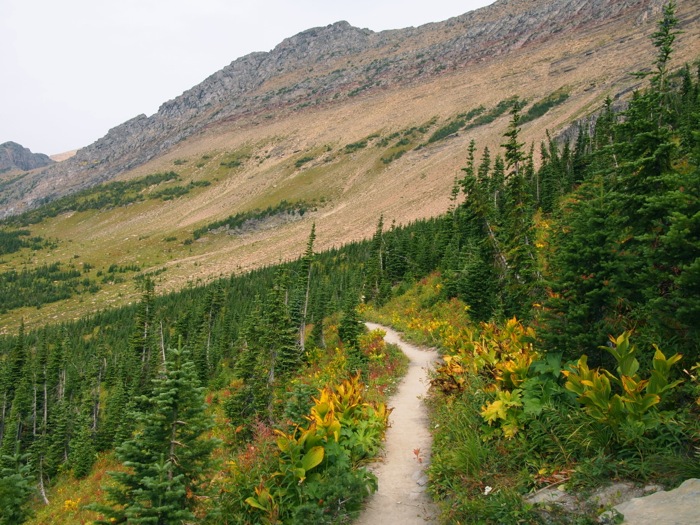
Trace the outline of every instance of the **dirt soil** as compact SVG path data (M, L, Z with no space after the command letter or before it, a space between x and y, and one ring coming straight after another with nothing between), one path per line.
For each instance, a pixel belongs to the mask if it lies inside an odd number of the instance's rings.
M398 345L410 360L409 371L400 384L397 393L390 399L389 406L393 408L390 418L390 426L386 435L384 451L381 461L372 468L378 479L378 490L369 500L364 511L357 520L356 525L384 525L388 524L415 525L436 522L437 511L426 491L428 478L425 470L430 461L432 437L429 431L428 411L423 399L428 391L429 384L427 371L438 358L437 351L417 347L402 341L395 331L379 325L367 323L369 330L380 329L386 331L386 342Z

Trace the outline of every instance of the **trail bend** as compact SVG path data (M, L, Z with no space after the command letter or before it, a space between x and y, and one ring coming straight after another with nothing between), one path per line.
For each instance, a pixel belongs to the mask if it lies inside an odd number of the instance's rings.
M408 372L399 385L398 390L388 403L393 407L385 440L383 458L371 468L378 478L378 490L368 500L355 525L423 525L430 522L436 522L437 510L426 492L427 480L426 469L430 461L432 438L429 429L428 411L423 399L427 394L429 385L428 370L439 357L436 351L418 347L403 341L397 332L389 328L372 323L366 323L369 330L380 329L386 332L385 341L399 346L410 360Z

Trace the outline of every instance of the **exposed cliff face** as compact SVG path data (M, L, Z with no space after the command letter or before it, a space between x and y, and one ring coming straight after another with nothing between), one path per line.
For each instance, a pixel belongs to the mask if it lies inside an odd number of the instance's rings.
M141 115L110 130L106 136L78 151L73 158L7 185L3 190L1 217L21 212L47 200L111 179L168 151L185 139L218 123L249 118L263 114L272 119L280 111L300 111L309 106L340 104L349 98L398 85L424 82L471 65L493 60L514 50L544 42L619 18L635 24L656 18L665 0L501 0L490 6L443 22L418 27L377 33L341 22L305 31L285 40L269 53L254 53L240 58L175 99L164 103L156 114L149 117Z
M26 171L44 167L55 163L47 155L39 153L33 153L28 149L14 142L7 142L0 145L0 173L12 170L19 170Z

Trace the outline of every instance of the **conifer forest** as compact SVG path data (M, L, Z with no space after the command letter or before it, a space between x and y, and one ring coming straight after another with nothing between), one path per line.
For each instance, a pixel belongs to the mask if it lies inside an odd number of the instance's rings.
M431 377L430 407L434 440L429 489L445 523L596 523L591 515L541 509L523 502L521 494L563 480L582 491L608 479L652 480L671 487L700 473L700 64L670 69L676 33L674 3L669 3L652 38L656 59L640 77L642 85L624 105L609 99L589 117L576 122L572 141L558 139L542 129L540 144L525 144L519 136L523 105L517 97L508 101L509 119L497 151L470 142L460 176L453 183L450 209L443 215L406 224L386 224L380 216L373 237L324 252L315 251L316 227L311 225L305 251L294 260L166 294L159 293L156 277L128 267L141 296L137 304L94 312L75 321L30 328L21 323L0 339L0 524L41 523L264 524L350 523L378 485L368 465L380 451L390 409L387 398L407 366L400 351L363 326L366 319L392 326L417 343L438 347L443 358ZM59 300L76 288L94 285L69 271L46 267L44 273L0 275L4 310L43 294ZM51 216L51 204L23 218L7 219L0 227L0 254L42 246L47 240L31 237L25 227ZM126 195L117 187L88 199L96 207L106 195ZM482 496L486 485L500 488L490 499Z

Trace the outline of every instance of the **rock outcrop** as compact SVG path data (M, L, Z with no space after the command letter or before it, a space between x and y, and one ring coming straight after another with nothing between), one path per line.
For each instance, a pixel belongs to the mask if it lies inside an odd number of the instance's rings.
M19 179L3 189L1 218L34 207L43 202L113 178L170 150L182 141L212 126L263 115L272 119L277 112L299 111L312 106L339 104L348 98L395 86L428 81L440 75L499 57L515 50L618 19L634 24L656 19L665 0L500 0L490 6L445 21L407 29L378 32L353 27L346 22L310 29L285 40L269 52L253 53L238 59L173 100L164 103L153 116L140 115L112 129L102 138L77 152L74 157L48 168L41 173Z
M700 524L700 479L688 479L676 489L669 491L662 491L643 497L635 498L616 506L615 510L624 516L623 524L636 525L685 525Z
M0 173L15 170L27 171L48 166L54 163L47 155L39 153L33 153L28 149L12 141L0 144Z
M566 490L563 485L548 487L526 497L525 502L538 506L545 517L555 508L560 508L570 513L590 516L605 510L599 515L598 522L604 524L622 523L632 525L700 525L700 479L688 479L675 489L666 491L659 485L640 486L630 482L620 481L598 488L591 494L580 494Z

